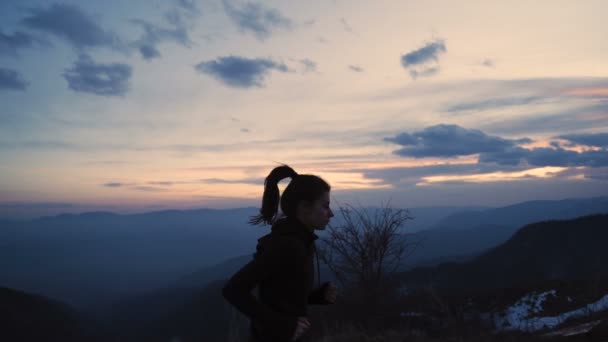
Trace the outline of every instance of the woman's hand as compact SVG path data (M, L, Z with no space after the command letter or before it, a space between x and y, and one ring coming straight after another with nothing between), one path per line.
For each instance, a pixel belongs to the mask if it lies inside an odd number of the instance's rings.
M310 327L310 323L306 317L298 317L298 319L295 332L291 340L294 341L300 338Z
M337 292L337 288L334 284L330 282L325 288L325 291L324 296L326 301L332 304L336 303Z

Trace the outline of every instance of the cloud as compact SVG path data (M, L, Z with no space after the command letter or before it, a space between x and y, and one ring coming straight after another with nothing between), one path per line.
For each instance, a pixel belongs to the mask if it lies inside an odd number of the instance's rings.
M445 110L448 112L478 111L507 107L525 105L541 101L545 97L535 96L528 96L526 97L519 97L497 98L473 102L463 103L457 104L450 106Z
M479 159L479 163L496 163L500 165L516 165L521 163L537 167L553 166L564 167L584 166L593 167L603 167L608 166L608 150L578 152L559 148L542 148L526 149L517 147L508 150L480 154Z
M431 157L450 157L463 156L487 152L495 152L502 151L519 143L530 142L529 139L519 140L515 141L487 135L480 130L472 129L466 129L456 125L450 125L442 124L428 127L421 131L410 134L408 133L402 133L392 138L383 139L406 147L393 152L394 154L418 158Z
M453 157L479 154L478 163L482 164L487 163L510 167L523 166L543 167L547 166L566 167L580 166L595 167L601 167L608 166L608 149L592 150L579 152L562 148L558 146L527 149L519 145L533 142L529 138L516 139L506 139L501 137L488 135L477 129L466 129L456 125L448 125L443 124L429 127L421 131L412 133L402 133L394 137L383 139L404 146L404 148L392 152L400 156L417 158L434 157ZM605 136L601 135L590 137L594 143L604 143Z
M176 2L178 6L184 9L194 13L199 13L200 11L195 0L177 0Z
M590 179L604 181L608 181L608 167L599 167L595 168L581 167L576 167L572 168L569 168L559 172L553 173L552 176L556 178L576 178L581 176L586 179Z
M447 51L445 44L443 40L435 40L418 49L405 54L401 56L401 63L404 68L409 71L411 77L415 79L418 77L428 77L437 74L439 70L438 64L439 60L439 55Z
M267 39L275 29L291 29L293 25L292 21L275 9L267 7L260 3L246 2L239 6L235 5L233 0L221 0L226 14L237 26L243 32L249 32L255 35L257 39L262 40Z
M484 60L480 62L480 65L491 68L495 68L495 62L491 59L484 59Z
M201 179L200 182L207 184L250 184L257 185L264 184L264 178L249 178L233 180L229 180L216 178L209 178L205 179Z
M430 61L438 62L438 57L440 53L446 53L446 48L443 40L438 40L433 42L427 43L424 47L410 52L402 56L401 60L403 67L407 68L411 66L416 65L424 64Z
M435 75L439 72L439 67L426 67L428 68L423 68L419 70L414 69L410 69L409 72L412 79L416 79L419 77L427 77Z
M288 68L285 64L276 62L270 59L262 58L251 59L237 56L220 57L215 60L205 61L196 65L195 68L198 72L210 75L218 80L231 87L242 88L263 87L265 78L271 70L276 70L282 72L287 72Z
M158 48L159 44L166 41L171 41L189 48L193 44L189 32L192 28L196 18L200 17L200 11L197 5L194 1L182 0L174 0L175 5L165 12L164 17L170 27L164 27L148 21L140 19L133 19L129 22L142 28L144 32L140 38L132 44L137 48L144 59L149 60L161 57L161 54Z
M129 85L128 82L132 74L132 69L129 65L120 63L104 64L99 64L94 62L91 57L85 54L81 54L71 69L66 69L63 75L68 83L69 88L77 92L83 92L103 96L123 96L127 93Z
M358 36L358 34L354 32L354 31L345 18L341 18L340 20L343 27L345 31Z
M171 186L177 184L181 184L185 182L164 181L151 181L146 184L162 186Z
M165 188L156 187L148 186L135 186L131 188L131 189L139 191L150 192L163 192L168 190Z
M349 70L350 70L354 72L360 73L364 71L364 69L358 66L354 65L350 65L348 66Z
M9 90L14 90L23 91L27 88L28 84L20 73L12 69L0 68L0 91Z
M140 19L134 19L130 22L140 27L145 31L139 40L135 42L142 57L147 60L160 57L161 55L157 47L158 44L164 41L172 41L187 47L191 47L191 41L186 27L178 22L171 28L164 28Z
M531 113L525 117L508 118L501 121L492 121L488 123L482 123L480 128L486 130L508 134L521 134L530 133L537 134L543 132L555 134L559 134L565 131L572 131L589 129L608 128L606 120L606 113L608 110L608 103L603 103L599 103L565 110L559 112Z
M80 149L80 147L74 144L69 142L59 141L35 140L31 140L29 141L0 141L0 149L25 149L48 150L60 150L75 151Z
M317 63L307 58L305 58L303 59L298 61L304 66L304 72L315 72L317 69Z
M384 183L393 185L400 184L416 184L424 177L442 175L464 175L475 174L499 171L517 171L522 170L522 167L506 167L502 165L469 163L467 164L443 164L408 167L397 167L377 169L368 169L354 170L354 172L361 172L366 179L381 179Z
M21 20L21 23L30 28L42 31L66 40L70 44L79 49L94 47L107 47L115 49L121 49L122 44L116 34L105 30L98 25L93 18L78 7L70 4L54 4L47 8L35 8L29 9L29 16Z
M13 33L12 35L6 34L0 30L0 56L9 56L16 57L18 50L32 46L37 40L30 34L18 31Z
M250 129L246 128L241 128L241 132L246 133L250 133Z
M608 148L608 133L590 133L586 134L573 134L557 136L556 138L567 140L575 144Z
M106 187L114 188L123 187L131 185L131 184L124 183L118 182L110 182L108 183L104 183L103 186Z

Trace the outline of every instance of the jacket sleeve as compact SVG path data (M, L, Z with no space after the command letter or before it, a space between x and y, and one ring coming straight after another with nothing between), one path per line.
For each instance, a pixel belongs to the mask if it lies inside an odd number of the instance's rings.
M315 305L325 305L332 304L325 299L325 294L326 288L329 284L329 282L324 282L321 286L317 288L312 291L311 292L308 298L308 304Z
M288 244L284 243L276 243L269 246L261 253L257 253L252 261L244 266L230 278L224 287L222 293L225 299L242 313L271 331L268 331L277 338L286 340L290 339L295 331L297 323L297 317L279 313L258 300L251 292L261 281L273 273L278 272L298 261L298 251Z

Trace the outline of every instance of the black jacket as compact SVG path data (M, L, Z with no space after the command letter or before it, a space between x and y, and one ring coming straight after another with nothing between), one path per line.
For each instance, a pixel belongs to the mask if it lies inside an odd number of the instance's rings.
M271 232L259 239L253 260L240 269L226 284L223 289L223 297L251 320L251 333L253 338L260 341L277 342L289 341L294 334L298 316L307 316L307 304L328 304L323 296L327 282L313 291L314 277L313 255L316 251L314 242L318 237L296 219L290 218L281 218L273 224ZM259 297L254 297L251 292L258 285ZM319 273L317 258L317 273Z

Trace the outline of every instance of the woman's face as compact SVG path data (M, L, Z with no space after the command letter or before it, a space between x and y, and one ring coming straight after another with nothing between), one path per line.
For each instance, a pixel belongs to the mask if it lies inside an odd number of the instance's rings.
M301 202L302 206L300 207L299 218L305 225L312 229L318 229L323 230L330 220L334 215L330 207L329 192L325 192L320 198L316 200L311 203Z

